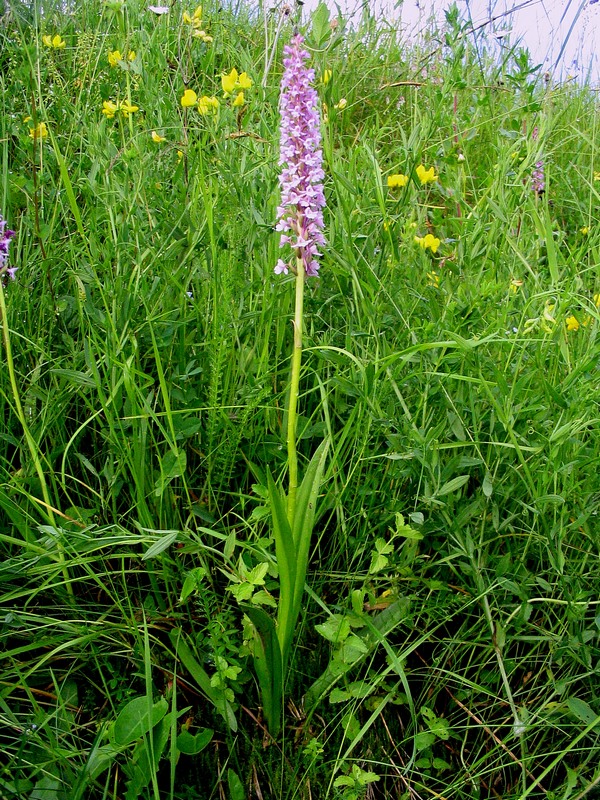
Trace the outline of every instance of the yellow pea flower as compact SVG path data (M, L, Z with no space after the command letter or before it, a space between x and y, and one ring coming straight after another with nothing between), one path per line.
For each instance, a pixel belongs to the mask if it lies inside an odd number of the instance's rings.
M198 101L197 95L194 91L190 89L186 89L180 101L183 108L195 106Z
M422 185L437 180L439 176L435 172L434 166L427 169L421 164L416 168L416 172L419 179Z
M136 57L136 53L134 50L130 50L128 54L128 59L130 62L134 61Z
M126 118L131 114L139 110L139 107L131 104L127 101L122 101L120 104L119 109L125 118Z
M243 91L240 91L237 95L235 99L232 104L233 107L239 107L243 106L245 102L244 93Z
M341 98L339 102L334 106L338 111L344 110L347 106L347 99L345 98Z
M38 139L45 139L48 135L47 126L45 122L41 122L33 128L30 128L29 135L34 141Z
M182 19L183 23L188 24L192 24L192 19L188 12L184 10L182 17Z
M200 114L205 115L217 112L219 107L219 102L217 98L213 96L210 97L206 96L202 96L198 102L198 110Z
M110 67L116 67L119 62L123 60L121 52L119 50L115 50L108 53L108 59Z
M202 18L202 11L203 13L202 5L200 5L194 10L192 19L195 20L201 20Z
M428 248L435 254L437 251L441 242L440 239L429 233L423 237L419 237L415 236L414 239L415 243L419 244L422 249L426 249Z
M112 119L115 115L118 110L118 106L111 101L103 101L103 107L102 112L108 119Z
M524 281L520 279L512 278L510 284L510 291L515 294L518 292L519 288L523 285Z
M221 77L222 88L225 95L229 95L234 91L238 82L238 75L237 71L234 67L228 75L223 74Z
M206 43L210 43L213 41L213 37L207 34L204 30L194 29L192 33L193 37L197 38Z
M180 162L183 159L184 155L183 151L179 150L177 152L177 157Z
M52 37L48 36L43 36L42 40L45 45L54 49L62 49L66 47L66 43L59 34Z
M580 229L580 233L584 235L590 234L589 233L590 229L589 226L585 226L581 228Z
M576 331L580 328L580 324L574 315L570 315L570 316L566 318L566 323L567 331Z
M401 174L393 174L387 177L387 182L388 188L401 188L407 185L409 179L407 175Z
M236 85L238 89L245 90L252 88L252 81L249 77L246 72L242 72L239 76Z
M330 81L332 77L332 71L331 69L327 69L323 71L322 78L322 84L327 85Z
M166 137L159 135L154 129L151 133L151 137L154 142L158 144L159 143L166 141Z

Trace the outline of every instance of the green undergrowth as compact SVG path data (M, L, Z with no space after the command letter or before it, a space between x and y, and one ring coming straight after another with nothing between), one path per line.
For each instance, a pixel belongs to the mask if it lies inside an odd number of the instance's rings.
M278 256L278 99L283 49L295 22L283 12L205 5L201 19L210 43L192 35L194 8L175 3L164 16L147 11L145 3L87 1L62 10L59 3L0 3L0 210L17 234L10 248L18 279L5 285L0 403L0 797L39 800L398 798L592 799L600 784L599 420L600 166L597 94L587 87L546 82L525 51L509 47L500 63L476 48L455 11L419 45L406 43L392 26L365 17L354 27L320 9L303 22L322 102L327 236L319 278L308 282L297 452L304 467L325 437L330 440L303 605L285 692L285 731L274 741L265 729L250 655L250 632L239 603L272 609L278 598L278 574L268 501L268 474L283 478L294 278L272 273ZM224 95L220 77L235 68L253 81L240 106ZM220 100L216 115L181 106L185 89ZM544 192L534 189L534 170L544 169ZM435 179L421 183L419 167L434 168ZM405 186L388 187L389 175L406 175ZM43 43L58 34L66 46Z

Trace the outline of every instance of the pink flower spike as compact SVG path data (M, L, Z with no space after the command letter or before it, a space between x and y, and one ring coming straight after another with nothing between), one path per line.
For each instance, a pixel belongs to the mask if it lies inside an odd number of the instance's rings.
M312 85L315 77L313 69L307 67L305 63L310 57L303 46L304 38L296 34L284 49L284 73L281 84L280 107L281 122L280 129L280 164L283 168L280 174L281 201L277 210L278 220L276 230L283 232L280 242L281 246L289 244L302 262L306 276L318 275L317 244L325 244L323 213L325 200L322 181L324 177L319 114L320 105L317 92ZM283 269L281 259L275 268L275 273L288 272L288 265Z

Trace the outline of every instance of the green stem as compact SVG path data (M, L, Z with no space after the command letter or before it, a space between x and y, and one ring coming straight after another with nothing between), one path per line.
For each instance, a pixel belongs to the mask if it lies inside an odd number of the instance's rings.
M54 508L51 503L47 485L37 446L29 429L20 399L14 367L5 299L4 287L0 276L0 321L5 347L7 365L15 409L24 433L25 438L41 487L44 503L51 526L58 532L54 514ZM57 541L58 560L62 568L63 577L65 581L67 591L71 596L73 592L68 571L66 566L61 543Z
M297 269L296 282L294 328L294 342L292 356L292 364L287 426L287 436L289 487L287 512L290 525L293 525L296 502L296 494L298 483L298 465L296 445L297 407L299 388L302 348L303 307L305 275L303 259L297 256L296 261Z

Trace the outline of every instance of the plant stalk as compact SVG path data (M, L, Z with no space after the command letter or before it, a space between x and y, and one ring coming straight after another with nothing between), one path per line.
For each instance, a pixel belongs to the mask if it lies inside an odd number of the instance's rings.
M302 257L297 256L296 261L297 270L296 275L295 312L293 324L294 330L294 339L292 356L291 373L287 426L287 439L289 486L287 510L289 523L293 526L296 502L296 494L298 483L298 465L296 443L297 413L302 350L303 307L305 278L304 263Z

